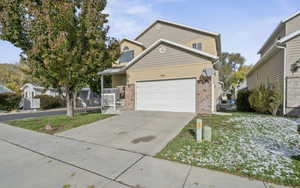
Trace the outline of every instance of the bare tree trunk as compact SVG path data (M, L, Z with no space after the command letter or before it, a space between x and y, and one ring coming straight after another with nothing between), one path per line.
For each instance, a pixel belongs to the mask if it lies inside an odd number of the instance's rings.
M70 118L74 118L74 100L73 93L69 90L67 88L66 92L67 108L67 116L72 117Z

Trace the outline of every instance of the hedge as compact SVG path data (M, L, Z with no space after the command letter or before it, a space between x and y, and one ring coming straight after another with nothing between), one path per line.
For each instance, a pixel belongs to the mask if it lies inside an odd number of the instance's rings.
M6 111L10 111L14 110L19 109L19 105L21 101L22 97L21 95L13 93L1 93L0 96L0 110Z
M241 90L238 92L236 104L237 104L237 110L243 112L251 112L255 111L251 108L251 106L249 102L249 98L251 94L251 91L244 89L246 90Z
M59 108L67 106L65 105L65 101L62 98L57 96L58 97L55 97L47 95L38 95L36 96L35 97L35 98L39 98L40 100L40 108L44 110L49 109Z

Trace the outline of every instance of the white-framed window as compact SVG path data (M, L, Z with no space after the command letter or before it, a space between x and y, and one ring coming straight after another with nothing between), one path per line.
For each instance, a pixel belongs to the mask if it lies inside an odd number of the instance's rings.
M198 42L199 43L194 43L192 44L192 48L200 50L202 50L202 43Z

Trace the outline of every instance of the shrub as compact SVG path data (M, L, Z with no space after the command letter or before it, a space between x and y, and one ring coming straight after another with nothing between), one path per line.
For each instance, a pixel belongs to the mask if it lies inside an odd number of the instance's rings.
M262 113L270 113L275 116L277 113L282 103L282 93L279 87L269 87L261 86L257 89L254 89L251 93L249 98L249 102L252 108L256 111Z
M10 111L18 109L22 98L21 95L13 93L3 93L1 94L0 95L0 110L6 111Z
M35 96L35 98L39 98L40 100L40 105L41 109L45 109L43 110L50 109L64 107L65 107L65 101L60 97L55 97L47 95L39 95Z
M300 123L297 128L298 133L300 134Z
M256 112L265 113L269 112L269 107L268 109L269 101L268 99L269 95L269 91L266 87L262 86L261 85L258 89L254 89L251 94L249 98L249 102L251 106Z
M269 112L274 116L276 116L280 106L282 105L283 98L281 90L278 86L276 86L271 89L270 88L269 95L269 103L268 108L269 106Z
M249 96L251 95L251 91L247 90L241 90L238 92L236 104L237 104L237 110L243 112L251 112L254 110L251 107L251 106L249 102Z

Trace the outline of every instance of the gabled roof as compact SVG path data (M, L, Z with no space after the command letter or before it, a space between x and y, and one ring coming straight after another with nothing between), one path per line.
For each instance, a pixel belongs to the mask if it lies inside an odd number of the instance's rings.
M283 44L294 38L298 36L300 36L300 30L297 31L292 33L284 37L277 42L279 44Z
M128 41L129 42L137 45L140 46L145 49L145 47L142 43L135 40L132 40L125 38L123 40L122 39L120 43L125 42L123 41Z
M163 43L176 47L177 47L188 52L194 53L195 54L209 59L215 62L216 61L219 59L218 57L202 51L192 48L186 46L173 42L164 39L160 39L157 41L135 58L127 64L128 65L123 68L126 70L128 69L133 65L139 60L142 58L154 49L159 45Z
M194 54L208 59L214 62L218 60L219 59L218 57L202 51L192 48L186 46L173 42L164 39L160 39L157 41L144 51L132 60L125 66L121 68L114 68L108 69L102 72L98 73L99 74L105 75L112 74L118 74L123 73L136 63L136 62L142 58L154 49L159 45L163 43L166 44L179 48L182 50L189 52Z
M170 25L184 29L196 32L203 34L209 35L215 37L217 40L217 50L219 55L221 55L221 37L220 33L212 32L206 30L200 29L193 27L181 24L180 24L173 22L161 19L159 19L157 20L149 26L136 37L135 40L137 40L149 30L155 25L158 23L162 23Z
M251 75L255 70L267 62L268 59L274 55L272 54L274 54L279 51L283 49L281 47L280 49L277 45L277 43L274 43L268 50L258 61L249 72L248 71L247 77Z
M300 16L300 10L294 13L288 17L282 20L283 23L285 23L298 16L299 14Z
M259 53L261 53L263 49L264 49L267 44L272 38L285 24L287 22L296 17L300 15L300 11L298 11L296 12L290 16L282 20L275 29L269 37L262 46L258 52Z
M159 19L157 20L149 26L134 39L137 40L145 33L156 24L159 23L163 23L175 26L186 29L191 30L197 32L203 33L214 36L219 36L220 34L215 32L211 32L206 30L200 29L193 27L181 24L180 24L173 22L161 19Z

